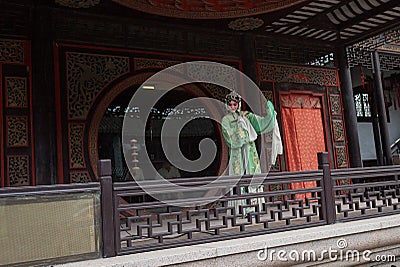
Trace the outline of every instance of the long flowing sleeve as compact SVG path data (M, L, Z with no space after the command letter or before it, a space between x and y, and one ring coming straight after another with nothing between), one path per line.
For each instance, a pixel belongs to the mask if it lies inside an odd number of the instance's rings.
M283 147L280 132L278 122L276 117L276 113L275 111L274 119L275 123L273 131L272 140L271 159L271 164L275 165L274 164L276 163L277 155L279 154L283 154Z
M270 131L274 129L275 121L275 113L273 104L269 101L267 101L268 113L267 115L263 117L250 113L247 114L246 117L250 122L254 128L257 134L263 134Z

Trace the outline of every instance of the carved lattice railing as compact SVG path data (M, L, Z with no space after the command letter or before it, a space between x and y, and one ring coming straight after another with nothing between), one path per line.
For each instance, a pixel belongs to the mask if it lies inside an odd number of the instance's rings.
M399 180L400 166L389 166L332 170L331 175L333 181L341 181L346 180L354 182L348 185L334 186L335 204L337 214L335 219L338 221L354 220L392 214L399 213L400 202L400 184Z
M136 182L111 183L110 171L106 176L100 174L102 185L103 233L103 256L110 256L141 252L171 247L182 246L243 237L268 233L335 223L339 221L357 220L399 213L400 186L399 182L400 166L392 166L329 170L328 153L318 153L319 171L275 173L257 176L262 182L262 190L242 190L250 187L251 177L221 177L215 182L216 177L198 177L173 179L174 184L184 186L180 189L164 185L156 180L141 181L141 185L158 197L150 197ZM211 198L213 192L226 189L234 178L240 179L234 188L217 200ZM214 181L212 189L197 191L202 186L208 184ZM104 170L103 165L100 165L99 170Z

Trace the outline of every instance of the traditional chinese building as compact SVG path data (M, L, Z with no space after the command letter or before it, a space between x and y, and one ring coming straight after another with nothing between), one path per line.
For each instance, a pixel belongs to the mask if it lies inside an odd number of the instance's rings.
M159 71L175 64L197 60L219 62L233 67L248 75L274 104L278 114L285 151L272 170L305 170L317 168L316 152L328 151L331 166L335 168L359 167L365 164L392 164L391 146L400 136L399 124L400 88L399 31L400 3L396 0L331 0L241 1L197 0L193 1L95 0L15 0L0 2L0 104L0 122L2 126L0 137L0 179L2 187L14 186L95 181L97 176L97 159L112 158L114 180L125 180L128 172L123 159L120 134L123 117L128 107L128 100L147 78ZM224 88L207 84L177 87L155 106L150 121L139 126L146 128L146 139L152 159L156 165L163 157L160 147L160 128L165 114L184 100L204 96L222 99L227 92ZM182 154L195 158L199 151L195 149L202 138L208 137L215 141L219 152L214 162L205 171L183 174L189 176L217 175L227 160L227 151L222 142L219 126L207 119L193 124L182 133ZM225 77L225 69L215 69L214 75ZM267 135L261 142L270 142Z

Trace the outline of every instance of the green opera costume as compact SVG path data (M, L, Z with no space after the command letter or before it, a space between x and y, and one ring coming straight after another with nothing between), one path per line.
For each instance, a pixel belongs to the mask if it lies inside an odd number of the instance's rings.
M259 156L256 149L255 141L259 135L273 130L275 125L275 113L273 105L269 100L267 103L267 115L263 117L250 113L240 111L240 104L236 112L231 112L223 117L222 122L222 129L224 138L229 148L229 175L233 175L256 174L261 172ZM241 214L242 216L254 212L254 208L245 208L242 212L240 208L248 204L255 205L259 205L260 211L265 200L262 196L261 198L251 198L249 203L244 199L228 201L228 206L235 206L235 214ZM258 186L252 186L240 187L241 194L264 192L262 184ZM237 99L231 99L227 98L228 101L234 101ZM238 98L236 103L240 103L240 98ZM234 193L232 189L230 193Z
M256 174L261 172L259 156L256 149L255 142L254 142L258 135L271 131L274 127L275 117L274 108L272 103L268 100L267 104L268 108L268 114L264 117L259 116L252 113L246 113L244 121L243 118L244 111L241 111L230 113L223 117L222 124L223 136L229 148L229 175L233 175Z

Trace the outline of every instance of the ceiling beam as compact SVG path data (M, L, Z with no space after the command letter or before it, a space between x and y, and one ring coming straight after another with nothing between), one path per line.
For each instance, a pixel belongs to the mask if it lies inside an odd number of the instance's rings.
M338 40L335 45L340 45L349 46L353 45L357 43L378 35L390 30L400 27L400 20L395 21L397 22L391 22L381 25L378 27L362 33L351 38L352 39L344 40Z
M400 7L400 1L398 0L392 0L389 2L381 5L377 7L372 8L372 9L361 14L352 19L349 19L348 21L338 24L339 30L342 30L366 20L391 9L395 7Z
M308 19L303 22L303 25L308 25L306 26L312 27L316 29L326 29L334 31L337 30L337 25L334 24L328 19L327 14L353 1L354 0L343 0L338 4L333 6L320 13L319 13L315 16ZM323 26L320 22L324 22ZM327 22L328 20L329 24Z

